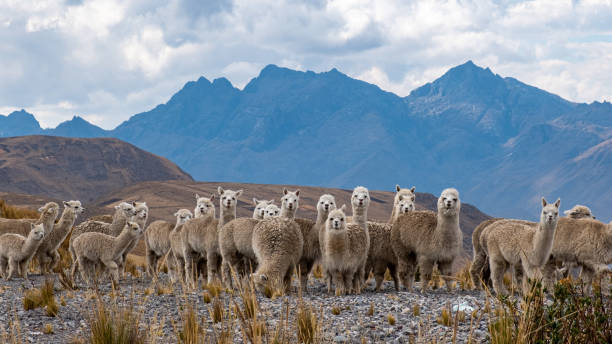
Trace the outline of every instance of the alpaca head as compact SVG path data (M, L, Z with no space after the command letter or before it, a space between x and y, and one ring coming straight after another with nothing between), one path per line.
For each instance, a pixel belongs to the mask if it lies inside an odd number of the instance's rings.
M459 193L456 189L452 188L446 188L441 194L438 200L437 207L438 205L438 212L443 215L448 216L453 216L458 215L460 208L460 204Z
M59 206L57 203L53 202L48 202L50 203L47 203L42 207L37 210L41 213L41 217L45 220L51 220L52 218L53 222L57 217L59 213Z
M575 219L581 219L586 218L595 219L595 216L593 216L591 210L587 206L579 205L575 205L574 207L568 210L564 211L564 213L567 217Z
M404 214L415 210L415 206L414 202L411 197L407 197L409 198L405 198L400 201L399 202L396 207L396 210L398 214Z
M218 193L220 197L220 207L223 209L235 209L235 208L237 204L238 198L242 194L243 190L234 191L230 190L225 190L221 187L219 185L218 189Z
M283 190L283 196L281 199L281 207L286 209L290 211L296 211L299 205L299 197L300 191L299 189L293 192L288 190L289 189L285 188Z
M327 230L331 232L341 231L342 230L346 230L346 214L345 216L346 205L343 205L341 208L332 210L329 213L326 225Z
M63 204L65 208L65 209L69 209L77 215L82 213L85 209L86 208L83 208L80 201L76 200L71 200L69 201L64 201Z
M551 225L556 224L558 217L559 213L560 199L559 199L554 203L549 203L542 197L542 209L541 213L540 222L544 224L545 223Z
M136 206L135 202L122 202L114 208L118 211L120 211L128 218L129 218L133 217L136 213L135 206Z
M329 194L325 194L321 196L320 196L319 200L317 204L317 210L318 212L323 214L327 214L332 210L336 209L336 204L334 196L333 196Z
M280 209L274 204L269 204L264 210L264 214L263 218L265 219L273 217L278 217L280 214Z
M177 219L177 225L181 225L183 224L192 218L193 218L193 215L191 211L187 209L179 209L174 215Z
M195 195L196 199L196 213L202 216L212 214L214 217L215 213L215 208L214 204L215 196L213 193L210 197L211 198L203 197L202 197L197 194Z
M146 202L137 202L135 208L134 207L135 213L135 218L142 219L146 219L148 216L148 207L146 204Z
M415 201L415 186L409 189L405 188L401 189L400 185L396 185L395 203L397 204L398 202L408 198L412 199L412 201Z
M266 209L269 205L273 205L274 201L275 200L258 200L257 198L253 198L253 203L255 206L253 214L253 218L258 219L263 219L265 214L266 214Z
M369 193L368 189L362 186L358 186L354 188L351 198L351 203L354 208L367 208L369 205L370 200Z
M36 224L38 225L31 224L31 230L29 234L29 235L33 240L38 241L42 240L43 239L45 235L44 228L43 224Z
M126 227L129 229L131 236L136 236L142 233L142 229L138 223L130 221L129 221L126 223Z

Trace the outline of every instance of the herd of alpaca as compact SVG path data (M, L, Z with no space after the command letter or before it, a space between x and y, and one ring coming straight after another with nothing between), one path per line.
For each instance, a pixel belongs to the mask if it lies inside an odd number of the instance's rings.
M220 188L208 198L197 195L195 210L180 209L174 214L177 222L155 221L147 226L148 210L146 203L122 202L115 206L114 216L98 216L83 222L72 229L77 217L84 209L79 201L63 202L64 209L58 222L59 206L53 201L40 208L40 218L18 220L0 219L0 245L0 275L8 280L16 273L27 279L27 265L36 256L42 274L54 271L60 259L58 248L72 231L69 248L73 263L71 273L74 279L78 270L83 281L90 284L96 273L106 272L115 285L124 273L126 258L140 239L144 239L148 274L157 279L162 260L166 262L172 282L179 282L188 288L194 288L201 276L206 284L220 279L229 289L242 277L250 277L257 289L264 291L277 286L289 291L292 274L297 271L301 288L307 290L309 276L317 263L321 265L328 291L339 295L362 292L371 274L375 281L375 290L379 292L387 269L398 292L402 286L411 291L417 270L421 277L421 292L427 291L434 267L438 268L447 288L451 289L453 263L461 256L463 237L459 223L461 203L455 188L444 189L437 200L437 212L415 209L415 188L405 189L397 185L391 215L386 224L367 219L371 199L367 188L359 186L354 189L350 199L351 216L347 216L347 205L338 206L333 195L321 195L316 205L317 216L315 221L296 216L300 201L300 191L283 190L280 207L271 200L253 199L253 217L236 217L236 208L243 190L233 191ZM507 294L502 277L509 270L515 283L527 291L529 279L540 278L549 289L561 273L578 266L585 283L590 284L594 277L606 272L612 261L612 224L605 224L595 219L588 207L578 205L565 212L565 217L559 216L560 200L550 204L543 198L540 222L506 219L489 219L477 226L472 235L474 257L469 271L476 288L489 284L497 294Z

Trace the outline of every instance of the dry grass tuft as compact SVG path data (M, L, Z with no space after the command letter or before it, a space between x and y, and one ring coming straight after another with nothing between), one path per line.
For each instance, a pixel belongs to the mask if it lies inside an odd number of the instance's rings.
M223 320L225 311L222 303L219 299L218 297L217 297L213 299L212 305L209 309L210 316L214 323L218 323L222 321Z
M334 305L333 307L332 305L331 313L334 315L339 315L341 313L341 309L338 306Z
M173 325L176 336L179 343L190 344L198 344L206 342L206 338L203 326L200 325L202 324L198 321L198 317L192 305L188 305L182 315L182 328L179 329L173 322Z
M390 325L394 326L396 322L396 320L394 316L390 313L387 316L387 320Z
M417 303L416 302L413 306L412 312L414 316L419 316L420 314L420 305Z
M51 317L55 317L59 310L55 297L53 284L53 280L46 280L40 288L33 288L24 292L23 301L24 310L28 311L34 309L43 307L45 310L47 315Z
M29 219L35 219L39 217L38 211L27 208L14 206L10 205L5 201L0 199L0 217L10 219L20 219L24 218Z
M317 343L319 340L319 332L320 330L319 319L313 310L311 306L307 306L304 302L300 294L300 299L298 302L298 307L296 316L297 326L297 337L299 342L307 344Z
M371 302L367 313L368 316L373 316L374 314L374 304L372 303Z
M99 298L97 298L97 305L88 318L90 332L89 332L87 341L93 344L104 344L108 343L119 344L127 343L134 344L147 343L147 335L146 331L140 329L140 326L142 314L135 312L133 306L127 307L120 307L114 302L110 308Z
M43 327L42 332L45 334L53 334L54 332L54 330L52 324L48 323L46 323Z

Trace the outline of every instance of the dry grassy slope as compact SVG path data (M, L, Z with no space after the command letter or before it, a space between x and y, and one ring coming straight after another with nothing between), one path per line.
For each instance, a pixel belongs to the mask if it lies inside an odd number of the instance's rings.
M119 201L126 199L141 201L146 201L150 208L150 221L161 219L169 221L174 221L172 214L179 208L187 208L193 211L195 204L195 193L208 196L215 194L218 186L234 190L243 189L244 193L239 200L237 215L251 217L253 208L252 198L265 199L274 199L279 206L283 185L231 183L168 181L163 182L144 182L130 186L106 195L95 201L93 207L97 209L107 209L107 213L112 213L111 207ZM345 202L350 209L350 197L352 190L302 186L286 186L291 190L300 189L300 205L297 216L312 219L316 219L316 212L315 205L321 194L328 193L334 195L340 207ZM370 193L372 200L368 215L371 220L386 222L390 216L394 194L392 191L372 191ZM461 217L461 227L464 234L464 246L467 252L471 252L471 234L473 230L480 222L490 217L473 206L463 203ZM417 193L417 208L435 210L438 197L427 193Z
M112 138L98 138L92 139L43 136L21 136L23 137L0 138L0 191L41 195L53 198L78 199L82 201L90 201L120 187L144 181L155 180L175 180L193 181L190 176L173 163L166 159L147 152L125 142Z

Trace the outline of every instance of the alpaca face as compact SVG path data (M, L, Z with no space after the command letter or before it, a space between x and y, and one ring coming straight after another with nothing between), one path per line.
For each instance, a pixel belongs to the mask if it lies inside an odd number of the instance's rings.
M413 201L415 201L415 188L413 185L413 187L409 189L405 188L403 189L398 185L396 185L396 202L402 201L402 200L410 198Z
M273 217L278 217L280 214L280 210L277 206L273 204L269 204L264 210L264 214L263 218L265 219Z
M176 218L177 216L177 225L181 225L183 224L192 218L193 218L193 215L190 210L186 209L179 209L174 215Z
M459 192L455 188L450 188L444 190L441 194L438 200L438 210L442 212L442 214L449 216L456 215L460 208Z
M220 187L219 186L218 191L218 192L220 196L220 207L228 209L235 208L237 204L238 197L242 194L242 190L235 191L229 190L225 190Z
M261 219L263 219L266 213L266 209L268 206L273 204L273 200L268 201L266 200L259 200L255 198L253 198L253 202L255 206L254 213L253 212L254 218Z
M31 234L30 234L35 241L39 241L43 239L45 234L44 230L44 226L41 224L37 224L39 225L33 225L31 229Z
M76 214L80 214L86 209L84 208L83 208L80 201L76 200L77 201L72 200L70 201L64 201L63 203L65 208L69 208Z
M290 191L285 188L283 191L284 195L281 199L281 206L289 210L293 210L298 208L299 204L299 195L300 191L299 189L293 192Z
M125 215L125 216L129 218L135 215L136 213L135 205L131 203L123 202L116 206L115 205L115 209L119 210L120 209Z
M400 214L404 214L415 210L415 206L414 202L411 198L407 198L400 201L397 206L397 210Z
M330 212L328 216L327 224L327 228L334 231L338 231L346 229L346 217L344 212L343 209L335 209Z
M137 204L135 208L136 215L135 213L136 218L145 219L147 218L148 214L148 208L145 201L141 203L137 203Z
M542 199L542 205L543 207L541 213L541 217L540 219L541 223L553 224L557 222L559 213L560 199L558 199L555 203L551 204L547 202L543 197Z
M135 222L128 222L127 225L129 228L131 232L131 234L135 236L141 234L142 232L142 230L140 226Z
M196 194L196 210L199 214L204 215L206 215L214 213L215 207L213 202L214 202L215 197L213 194L210 198L202 197Z
M369 204L370 200L369 193L368 189L362 186L357 186L352 193L351 202L354 207L367 207Z
M317 205L317 211L323 214L327 214L328 212L337 208L334 196L327 194L325 194L320 197L318 202Z
M41 212L43 217L47 219L53 218L51 219L55 220L56 219L59 213L59 207L57 203L53 202L49 202L39 209L38 211Z

